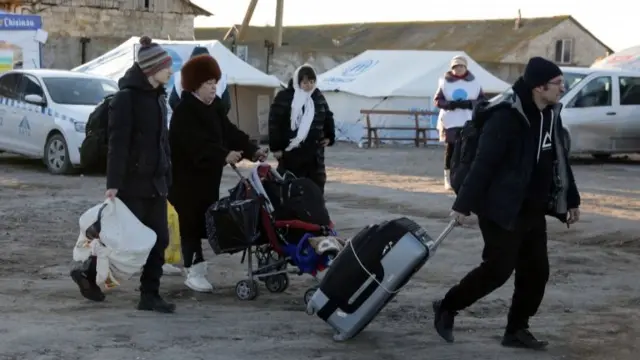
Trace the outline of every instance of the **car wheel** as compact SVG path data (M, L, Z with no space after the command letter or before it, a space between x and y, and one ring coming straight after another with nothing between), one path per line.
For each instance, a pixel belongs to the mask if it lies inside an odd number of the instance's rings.
M73 168L69 158L68 149L66 141L61 134L55 134L49 137L45 145L44 154L44 161L50 173L56 175L68 174L72 172Z

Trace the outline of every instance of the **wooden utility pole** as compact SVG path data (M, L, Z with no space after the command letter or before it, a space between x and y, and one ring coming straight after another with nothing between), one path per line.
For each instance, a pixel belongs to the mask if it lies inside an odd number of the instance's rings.
M240 29L238 33L237 40L238 42L243 41L245 36L247 32L248 27L254 12L258 2L258 0L251 0L246 12Z
M276 6L275 27L275 31L271 40L273 41L274 47L278 48L282 46L283 38L283 20L284 4L284 0L277 0ZM251 0L248 7L244 17L243 21L239 30L237 34L236 41L240 42L243 41L246 36L247 30L257 5L258 0Z
M274 41L274 45L277 49L282 46L283 36L283 16L284 0L277 0L276 10L275 25L275 36L273 40Z

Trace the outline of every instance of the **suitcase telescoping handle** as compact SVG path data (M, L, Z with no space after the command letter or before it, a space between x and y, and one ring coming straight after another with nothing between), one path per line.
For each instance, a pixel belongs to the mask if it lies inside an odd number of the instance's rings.
M447 226L438 237L434 240L430 241L426 244L429 249L430 255L430 257L434 253L435 253L437 249L442 243L446 238L452 230L460 224L457 220L454 219L449 222Z

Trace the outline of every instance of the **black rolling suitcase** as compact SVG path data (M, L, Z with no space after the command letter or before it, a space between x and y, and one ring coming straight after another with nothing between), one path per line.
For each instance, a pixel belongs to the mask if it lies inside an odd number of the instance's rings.
M348 340L361 332L434 253L437 248L457 223L453 220L435 241L433 240L421 226L406 217L402 217L365 228L353 237L332 263L314 294L307 302L307 313L311 315L315 314L335 329L334 341Z

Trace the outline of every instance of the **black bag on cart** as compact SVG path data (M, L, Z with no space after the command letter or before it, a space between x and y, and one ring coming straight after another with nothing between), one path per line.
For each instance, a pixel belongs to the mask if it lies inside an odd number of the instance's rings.
M251 245L258 245L257 242L260 241L259 228L261 205L260 200L252 189L245 184L242 180L237 186L230 190L230 195L221 199L215 203L207 210L206 217L207 236L210 245L216 254L241 252Z
M334 340L339 341L348 340L362 331L425 263L434 254L436 249L456 224L453 220L437 239L433 240L421 226L406 217L402 217L365 228L350 240L332 263L321 282L319 287L307 301L307 313L316 315L333 327L335 331Z

